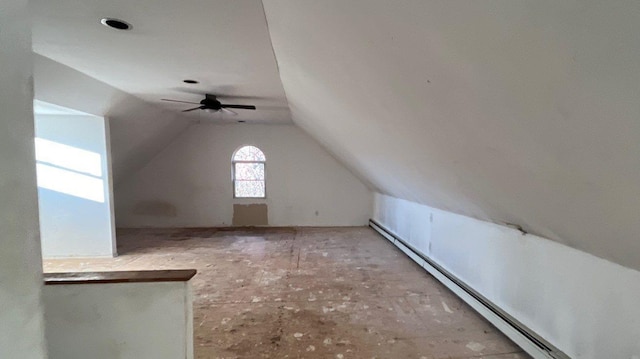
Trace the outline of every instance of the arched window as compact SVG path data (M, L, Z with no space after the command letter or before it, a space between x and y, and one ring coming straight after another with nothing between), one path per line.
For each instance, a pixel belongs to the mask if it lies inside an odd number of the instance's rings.
M232 161L234 194L234 198L266 198L265 181L265 163L266 159L264 154L259 148L252 146L243 146L234 153Z

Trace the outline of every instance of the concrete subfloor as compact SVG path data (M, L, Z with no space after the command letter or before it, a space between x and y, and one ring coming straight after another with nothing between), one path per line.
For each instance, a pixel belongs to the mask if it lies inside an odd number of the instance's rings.
M199 272L192 281L194 292L194 333L196 358L448 358L480 358L505 359L530 358L525 353L435 279L371 229L363 227L350 228L175 229L130 229L118 231L118 249L121 256L111 259L80 259L46 260L44 266L46 272L194 268Z

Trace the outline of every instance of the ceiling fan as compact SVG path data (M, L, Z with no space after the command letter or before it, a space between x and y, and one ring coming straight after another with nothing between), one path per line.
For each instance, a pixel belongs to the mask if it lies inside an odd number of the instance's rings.
M183 103L198 105L200 106L181 111L184 112L188 112L196 110L204 110L210 112L218 112L225 113L231 115L237 115L237 113L228 109L239 109L256 110L256 107L252 105L224 104L217 100L216 96L211 94L205 94L205 98L198 103L185 101L176 100L168 99L160 99L163 101Z

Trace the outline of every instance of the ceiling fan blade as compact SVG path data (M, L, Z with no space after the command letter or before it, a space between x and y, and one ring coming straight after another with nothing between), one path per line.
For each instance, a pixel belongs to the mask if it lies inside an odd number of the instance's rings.
M230 115L234 116L238 114L237 113L231 110L225 108L221 108L220 111L220 112Z
M228 94L219 94L221 95L217 95L218 100L223 100L221 101L228 100L232 101L235 100L243 100L247 101L258 100L274 100L273 98L265 96L255 96L236 94L238 95Z
M194 104L198 104L200 103L192 102L184 101L168 99L161 99L162 101L173 102L181 103Z
M184 112L188 112L200 109L204 109L206 107L202 106L198 106L198 107L193 108L181 111Z
M225 104L221 104L221 107L224 108L230 108L241 109L256 110L256 107L252 105L239 105Z
M260 105L260 110L262 111L266 110L270 111L274 111L289 110L289 107L287 106L266 105Z

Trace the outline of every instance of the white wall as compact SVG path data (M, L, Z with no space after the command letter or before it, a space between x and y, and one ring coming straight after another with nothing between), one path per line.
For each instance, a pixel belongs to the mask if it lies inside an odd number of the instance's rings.
M372 199L371 191L324 150L311 138L295 126L285 125L255 125L243 124L213 125L205 123L191 127L141 170L116 189L116 220L119 227L155 226L160 227L187 226L223 226L231 224L234 203L266 203L268 208L269 225L330 226L365 225L370 214ZM231 158L234 151L243 145L256 145L266 154L266 173L267 199L233 199L231 175ZM136 214L136 207L142 205L155 205L160 209L155 216Z
M351 168L372 183L379 192L488 221L516 223L534 233L640 271L640 155L640 43L637 35L640 31L640 1L486 0L482 1L366 0L263 0L279 69L294 122L328 147Z
M35 147L49 153L37 154L39 188L38 189L42 251L44 257L71 257L116 256L115 223L112 204L110 154L108 150L108 129L104 118L86 115L46 115L36 114L35 118L37 143ZM62 146L64 152L55 151ZM91 186L83 186L88 181ZM56 175L70 176L64 178ZM76 160L72 164L69 159Z
M523 235L517 230L439 210L415 203L383 195L375 194L374 219L401 237L511 315L573 358L615 358L628 359L640 357L640 308L637 304L640 297L640 272L616 264L534 235Z
M27 359L46 358L41 298L42 270L38 229L38 214L33 137L34 133L32 102L32 73L30 25L26 0L2 0L0 4L0 227L0 358L22 358Z
M189 282L157 282L152 283L82 284L58 285L45 285L43 293L45 310L47 345L50 359L78 359L82 358L101 359L193 359L193 324L192 301Z

